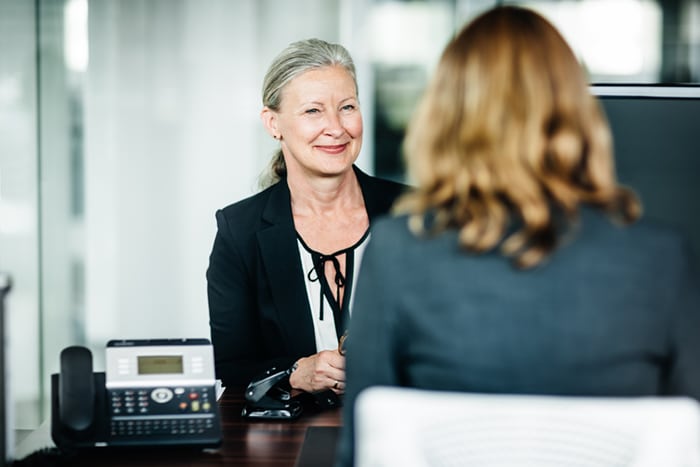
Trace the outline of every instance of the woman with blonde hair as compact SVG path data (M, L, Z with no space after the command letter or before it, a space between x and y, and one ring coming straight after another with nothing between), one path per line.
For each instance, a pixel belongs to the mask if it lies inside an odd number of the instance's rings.
M404 146L407 163L417 188L399 200L396 217L377 223L364 257L347 348L347 391L340 465L352 465L353 407L357 395L368 386L406 386L426 389L490 393L630 396L680 394L700 398L700 297L686 244L673 232L639 219L642 207L633 192L619 185L615 176L610 130L598 101L590 94L584 71L560 33L545 18L528 9L509 6L490 9L465 27L446 47L433 78L409 126Z

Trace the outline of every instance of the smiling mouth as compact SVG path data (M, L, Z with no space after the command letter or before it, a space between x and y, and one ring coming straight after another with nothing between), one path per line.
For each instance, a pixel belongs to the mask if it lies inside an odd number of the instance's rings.
M331 145L322 145L316 146L316 148L326 153L333 154L338 154L343 152L347 146L349 144L345 143L347 144Z

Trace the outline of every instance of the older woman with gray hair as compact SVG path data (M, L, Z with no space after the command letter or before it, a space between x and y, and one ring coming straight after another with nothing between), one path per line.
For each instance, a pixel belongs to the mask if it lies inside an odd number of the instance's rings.
M353 61L345 47L316 39L292 43L274 59L264 79L261 119L266 130L281 146L272 161L261 192L216 212L217 230L207 273L211 336L214 348L217 376L228 386L241 386L271 367L292 369L289 382L293 388L311 392L330 389L341 395L345 386L344 356L337 349L350 317L353 289L362 254L369 238L370 225L375 218L389 211L394 201L405 189L404 185L366 175L354 165L362 147L363 125Z

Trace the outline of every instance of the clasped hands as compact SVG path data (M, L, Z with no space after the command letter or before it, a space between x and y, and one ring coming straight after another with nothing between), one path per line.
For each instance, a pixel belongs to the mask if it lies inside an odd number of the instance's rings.
M298 367L291 373L289 381L292 388L302 390L308 392L315 392L330 389L339 395L343 394L345 389L345 350L344 345L346 334L344 334L339 341L338 349L321 351L311 356L302 358L297 361Z

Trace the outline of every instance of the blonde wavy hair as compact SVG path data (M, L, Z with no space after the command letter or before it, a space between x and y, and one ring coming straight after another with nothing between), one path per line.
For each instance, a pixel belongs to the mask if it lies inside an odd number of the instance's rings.
M580 64L562 36L547 20L529 9L507 6L492 9L472 21L449 43L443 53L434 76L409 124L403 148L409 173L418 188L399 200L394 212L410 214L409 225L416 234L438 233L448 228L458 228L460 245L472 251L483 252L498 246L519 267L534 267L553 252L565 226L576 220L579 205L586 203L600 207L624 223L634 222L641 215L641 205L632 191L618 185L615 174L610 129L597 99L589 92L587 78Z

